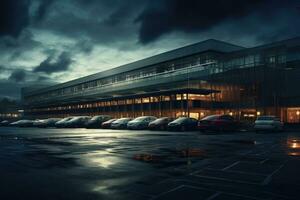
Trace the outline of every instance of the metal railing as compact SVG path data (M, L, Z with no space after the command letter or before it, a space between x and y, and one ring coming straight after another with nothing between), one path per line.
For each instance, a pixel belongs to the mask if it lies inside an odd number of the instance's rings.
M61 98L66 98L71 97L75 95L82 95L91 92L96 91L94 92L99 92L99 90L103 90L112 88L121 87L126 85L135 84L140 82L157 80L158 79L168 78L177 76L190 73L199 72L206 72L208 75L214 73L216 68L209 68L212 66L218 63L216 62L208 62L208 63L193 65L175 70L172 70L154 74L138 77L130 80L126 80L118 82L106 84L88 88L78 91L65 94L60 94L52 96L45 97L38 100L37 101L39 102L53 99L58 97ZM223 71L221 69L218 73ZM35 102L36 100L32 101Z

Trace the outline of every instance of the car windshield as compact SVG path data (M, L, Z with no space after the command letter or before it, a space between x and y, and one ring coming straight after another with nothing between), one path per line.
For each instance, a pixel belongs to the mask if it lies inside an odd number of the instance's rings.
M161 122L169 120L168 119L168 117L164 117L162 118L156 119L155 122Z
M70 120L70 122L77 121L83 119L83 120L89 118L85 116L77 116L79 117L74 117L74 118Z
M131 119L129 118L123 118L116 120L116 123L129 121Z
M69 121L75 121L81 118L82 117L74 117L74 118Z
M220 117L218 116L220 115L209 115L211 116L207 116L200 120L214 120Z
M175 123L180 123L188 119L187 117L181 117L173 121Z
M146 121L152 119L152 117L144 116L145 117L140 117L136 118L133 120L131 121L135 122L139 122Z
M136 118L132 121L137 122L143 121L149 118L147 117L140 117Z
M92 121L97 120L103 117L101 116L95 116L91 118Z
M92 121L100 119L104 119L109 117L104 115L98 115L100 116L95 116L91 118Z
M261 116L256 119L258 120L263 120L261 121L268 120L273 120L276 118L272 116Z
M106 123L110 123L114 121L116 121L116 119L111 119L105 122Z

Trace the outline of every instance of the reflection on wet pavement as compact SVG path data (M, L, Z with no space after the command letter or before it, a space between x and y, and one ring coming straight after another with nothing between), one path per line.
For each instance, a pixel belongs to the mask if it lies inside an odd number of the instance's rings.
M0 150L1 199L124 199L166 199L177 196L198 194L197 199L207 199L217 192L216 199L221 197L232 198L236 196L242 196L246 199L279 199L293 199L293 193L281 191L274 189L281 184L289 183L289 188L296 188L298 184L292 184L287 180L276 178L277 174L284 177L281 173L281 169L285 169L286 163L298 161L296 157L300 155L300 141L298 133L276 134L257 134L253 133L203 134L196 132L177 133L167 132L102 130L70 129L28 129L2 128L0 132Z
M288 152L286 153L290 156L300 156L300 139L296 138L288 138L287 141Z

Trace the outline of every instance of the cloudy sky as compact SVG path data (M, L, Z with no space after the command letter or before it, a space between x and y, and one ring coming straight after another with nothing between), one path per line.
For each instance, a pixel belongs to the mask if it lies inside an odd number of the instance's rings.
M248 47L273 41L300 36L300 0L1 0L0 13L0 97L20 98L20 88L26 86L41 86L66 81L121 65L179 47L211 38L222 40Z

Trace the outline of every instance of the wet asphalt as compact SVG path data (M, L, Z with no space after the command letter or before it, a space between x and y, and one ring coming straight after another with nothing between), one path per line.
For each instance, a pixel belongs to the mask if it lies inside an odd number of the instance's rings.
M209 200L270 199L298 199L297 194L300 187L300 132L269 133L239 132L215 133L184 132L140 131L88 129L51 129L0 127L0 199L28 199L32 200L39 199L47 200L84 199L185 199Z

